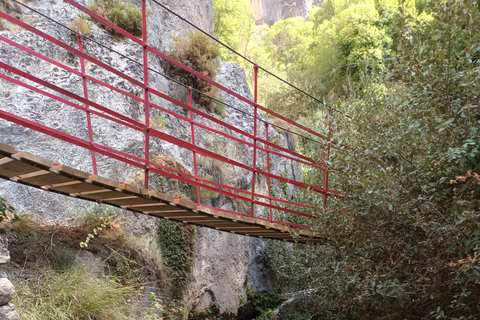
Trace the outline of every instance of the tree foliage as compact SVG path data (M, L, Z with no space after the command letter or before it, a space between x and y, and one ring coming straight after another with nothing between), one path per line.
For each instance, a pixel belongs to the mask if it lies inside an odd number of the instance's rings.
M480 319L480 185L479 88L480 65L478 61L480 26L478 3L474 0L416 1L325 0L322 6L313 10L308 22L283 21L262 29L262 44L270 43L261 56L279 74L317 96L324 97L329 104L349 114L352 119L333 112L334 139L356 148L349 151L333 148L331 161L338 173L331 175L332 188L342 190L345 195L343 199L329 202L330 211L322 212L315 229L329 239L324 246L296 246L291 254L275 263L283 285L296 294L296 307L281 315L282 319L318 318L329 319ZM304 124L325 133L326 111L319 105L307 100L293 90L261 79L260 88L267 106L285 115L295 117ZM305 143L301 149L305 153L322 161L322 149L318 145ZM300 58L275 56L277 42L285 47L280 53L286 55L290 49L303 50ZM292 34L304 34L307 40L293 46L287 41ZM315 180L320 178L307 172L305 179ZM308 32L300 32L306 25L312 29ZM322 201L312 197L312 206Z

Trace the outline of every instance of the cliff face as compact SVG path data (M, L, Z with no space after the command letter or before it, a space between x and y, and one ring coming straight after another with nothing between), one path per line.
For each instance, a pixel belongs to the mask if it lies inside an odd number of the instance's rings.
M254 18L257 24L266 24L271 25L280 20L299 16L307 18L313 5L321 5L324 0L251 0L251 1L255 14Z
M184 304L187 310L201 310L214 301L223 311L235 312L246 290L245 280L250 272L249 286L256 290L270 290L274 287L271 279L262 273L260 252L264 244L262 240L224 233L214 230L198 228L193 260L193 278L184 295ZM0 109L63 131L83 139L88 139L85 113L7 81L0 79ZM82 170L92 171L90 152L0 119L0 141L15 146L18 150L27 151ZM0 179L0 196L5 198L20 212L32 212L36 217L44 220L68 223L71 213L80 211L90 204L85 201L61 196ZM0 61L4 62L83 97L82 79L66 71L0 41ZM142 157L144 145L144 135L95 116L92 120L95 142ZM79 58L49 42L7 22L1 35L70 67L80 70ZM162 50L169 46L172 34L186 34L192 29L154 3L148 2L150 12L148 30L150 44ZM143 105L97 85L89 84L89 99L141 122ZM164 4L207 31L213 30L213 8L211 0L188 0L184 1L166 0ZM244 145L234 144L211 132L201 131L196 138L200 146L213 151L220 150L228 157L244 163L252 163L252 150ZM91 42L84 42L85 50L91 55L140 81L143 76L143 67L128 62L114 53ZM23 7L18 15L33 26L73 47L78 48L77 40L69 31ZM143 238L147 242L155 242L157 218L120 211L116 215L123 217L126 227L133 236ZM79 11L60 0L47 1L28 1L28 5L66 25L80 15ZM92 28L92 38L138 61L143 61L141 47L128 40L115 40L104 30L94 24ZM222 62L217 81L243 95L251 97L243 69L234 64ZM241 111L227 108L224 121L249 133L253 132L251 121L243 112L252 114L252 108L232 97L222 93L221 98ZM128 182L138 173L136 169L100 156L97 158L99 175ZM193 171L193 162L191 152L156 138L151 143L151 155L169 155L184 165L188 170ZM144 94L142 90L93 64L87 63L87 73L102 81L136 95ZM165 132L183 140L189 141L190 124L165 113ZM148 77L150 85L157 90L173 96L186 95L179 88L160 76L152 74ZM251 174L227 166L225 173L226 184L234 182L236 187L245 188L251 185ZM288 177L301 176L301 170L288 162L272 159L272 172L277 174L288 168ZM185 111L169 102L156 97L152 102L184 115ZM269 136L287 147L287 137L270 128ZM213 199L214 205L231 210L233 205L224 198ZM159 58L150 60L150 68L165 73ZM214 129L221 130L220 125L203 118L202 123ZM266 191L266 181L259 181L256 192ZM258 156L257 166L262 167L266 162L265 156ZM199 172L211 170L206 167L199 167ZM262 125L259 134L265 133ZM84 5L87 0L78 0Z

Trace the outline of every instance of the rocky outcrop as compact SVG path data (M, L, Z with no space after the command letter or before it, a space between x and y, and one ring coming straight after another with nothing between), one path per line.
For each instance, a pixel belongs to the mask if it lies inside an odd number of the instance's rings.
M255 14L254 18L257 24L265 24L272 25L276 22L285 19L299 16L307 18L313 5L321 5L324 0L251 0L251 1Z
M200 310L213 301L224 311L236 311L241 298L245 296L245 280L248 272L260 272L258 256L263 245L262 240L199 228L193 260L193 278L184 296L186 308ZM88 139L86 120L83 112L4 80L0 80L0 109L63 131L83 139ZM0 119L0 141L69 166L92 172L91 152ZM89 202L54 194L6 181L0 181L0 196L5 198L20 212L32 212L37 218L66 223L79 212L89 208ZM82 96L83 92L81 78L51 64L26 54L4 42L0 42L0 54L2 61L42 79ZM94 139L96 143L142 157L145 139L143 134L93 116ZM172 34L186 34L192 29L152 2L147 1L150 12L148 28L149 42L163 51L169 47ZM72 68L80 69L79 59L53 44L19 28L6 24L6 30L0 34ZM89 99L141 122L143 115L143 105L97 85L89 84ZM198 129L197 142L202 147L247 164L252 162L253 150L243 144L233 143L214 133ZM167 0L163 3L206 30L213 30L212 0L193 0L185 1ZM87 52L136 79L143 79L143 68L94 43L85 41L84 46ZM199 167L199 174L209 174L234 187L246 189L251 185L252 173L232 166L217 167L204 164ZM252 98L243 69L234 64L222 62L216 81L244 96ZM252 107L222 92L222 99L236 108L227 108L224 121L252 134ZM143 238L150 242L155 241L157 218L138 216L122 211L114 211L124 218L125 226L134 236ZM29 5L66 25L80 15L79 11L60 0L47 1L28 1ZM22 8L22 20L27 20L37 28L74 47L79 46L68 30L27 10ZM105 30L93 25L91 35L94 39L135 60L143 61L141 47L125 39L115 42ZM97 160L99 175L126 182L138 175L139 171L122 163L99 156ZM193 160L191 152L159 139L152 139L150 149L152 155L167 155L182 163L188 171L193 172ZM102 81L136 95L144 94L141 89L93 64L87 63L87 73ZM190 124L167 114L160 114L165 120L165 132L185 141L190 140ZM157 90L184 100L186 90L169 82L161 75L150 73L149 84ZM300 167L272 156L272 172L277 174L287 169L288 177L299 179L302 173ZM259 274L251 277L250 285L260 291L272 289L271 281L263 281L264 276ZM212 205L231 210L240 208L223 196L209 200ZM158 97L152 97L152 102L184 115L186 111ZM281 145L287 146L287 137L269 128L269 138L279 141ZM151 59L149 67L164 74L160 59ZM207 119L197 120L216 130L225 130L216 123ZM266 179L257 183L257 192L266 192L268 186ZM265 155L258 155L256 166L262 168L266 163ZM265 135L265 126L260 126L259 135ZM87 0L78 0L84 5ZM261 114L260 120L267 121Z
M15 293L15 289L12 283L6 278L6 274L2 271L0 275L0 319L5 320L21 320L18 314L15 310L15 306L11 302ZM8 249L7 243L5 238L0 237L0 271L2 266L10 261L10 255Z

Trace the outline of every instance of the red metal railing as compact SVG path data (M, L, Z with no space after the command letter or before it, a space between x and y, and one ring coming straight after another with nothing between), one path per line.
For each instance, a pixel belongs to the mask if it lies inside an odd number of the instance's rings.
M141 0L142 24L143 28L141 40L73 0L63 0L142 47L143 82L138 80L86 53L83 48L83 36L77 33L78 49L77 49L6 13L0 12L0 17L28 31L77 56L80 60L80 70L75 69L16 42L4 36L0 36L0 41L82 78L83 97L19 69L0 59L0 70L4 69L17 77L0 72L0 78L58 101L68 106L85 112L88 126L88 140L83 139L5 111L0 109L0 118L34 130L91 151L93 173L97 175L97 153L143 170L144 174L144 187L149 188L149 175L157 174L195 187L196 203L203 206L200 189L206 189L250 204L250 213L240 212L235 213L277 223L308 228L308 219L315 219L314 206L292 200L282 199L272 195L272 181L323 194L323 205L326 209L328 197L341 197L341 192L329 189L328 176L335 171L327 164L330 156L330 146L335 143L331 138L332 124L329 119L328 135L323 135L316 132L259 105L257 100L258 66L254 64L254 97L252 101L173 59L147 43L147 19L146 0ZM180 101L161 92L149 85L148 78L152 71L149 67L148 57L150 53L185 70L252 107L253 116L253 135L193 106L192 88L187 88L188 104ZM259 111L273 118L278 118L302 132L325 141L324 160L320 163L303 155L272 142L268 134L271 123L264 121L265 137L261 137ZM94 141L95 129L92 125L92 116L102 118L142 133L145 138L144 157L139 157L127 152L111 148ZM198 156L206 157L212 161L218 161L246 170L252 174L251 189L242 189L198 176ZM88 82L102 86L106 90L111 90L144 105L144 123L134 120L106 106L101 105L89 99ZM252 166L199 146L195 138L195 128L205 130L246 146L252 151ZM189 173L151 161L151 138L163 140L193 153L193 173ZM271 172L271 156L277 156L301 166L309 167L323 173L323 182L321 187L288 178ZM150 108L166 113L190 124L190 141L183 140L154 128L150 124ZM144 91L143 98L95 78L86 72L85 61L100 67L127 81ZM152 102L152 96L161 98L189 111L189 117L184 116L165 107ZM268 194L256 193L256 180L260 177L266 177L268 186ZM266 153L267 171L262 170L256 166L258 152ZM211 128L195 118L206 119L219 125L230 133ZM268 209L268 215L260 216L255 209L260 207ZM282 212L289 215L280 220L276 219L274 212ZM242 138L236 137L232 134L239 134ZM234 212L216 208L221 211Z

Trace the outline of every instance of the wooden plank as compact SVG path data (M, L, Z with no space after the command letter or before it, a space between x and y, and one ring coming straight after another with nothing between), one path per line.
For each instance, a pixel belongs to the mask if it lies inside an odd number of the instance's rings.
M21 152L17 153L14 155L15 157L21 159L23 163L24 162L28 164L30 164L39 168L48 170L49 169L54 165L53 161L30 153L25 151Z
M0 176L10 178L27 174L34 172L43 171L38 168L29 164L9 158L2 158L0 161Z
M90 175L88 179L87 180L92 182L92 184L108 188L116 189L120 187L120 183L117 181L111 179L96 175Z
M161 193L157 191L151 191L151 189L148 193L149 196L154 199L166 202L167 203L173 203L175 199L173 196L171 196Z
M290 240L292 239L289 235L278 233L280 234L275 233L269 234L265 234L248 232L238 231L228 231L237 234L257 236L260 236L268 238L279 239L286 240Z
M160 215L165 218L189 218L193 218L196 217L191 215L191 211L187 211L185 210L172 208L172 210L160 212L153 212L149 214L151 214Z
M39 186L44 186L62 183L69 182L73 180L68 177L62 176L62 175L46 171L39 171L41 172L36 172L20 176L20 177L16 179L24 183Z
M125 192L130 192L128 193L143 195L148 196L149 194L149 193L148 189L142 188L129 184L124 183L120 183L119 189L123 190Z
M136 210L140 210L143 212L158 212L173 209L171 208L173 207L163 203L152 203L148 204L143 204L129 205L125 205L126 208L129 209L131 208Z
M198 207L196 206L198 205L194 204L188 202L181 199L175 198L173 202L175 205L183 207L191 210L195 210L196 211Z
M57 165L52 168L52 169L56 171L65 176L80 180L85 180L89 178L90 174L86 172L77 169L64 165Z
M103 199L104 202L106 202L119 206L128 206L142 204L152 204L153 201L150 199L146 199L139 197L132 197L134 198L114 199Z
M81 192L87 192L92 191L103 190L103 188L96 186L92 184L86 183L80 181L76 181L74 182L62 184L54 185L50 187L47 187L48 190L52 190L69 194L73 194Z
M15 147L2 143L0 143L0 157L8 157L13 154L15 153Z
M113 199L124 198L128 197L129 198L133 196L129 194L125 194L117 191L113 191L108 189L101 189L103 190L99 190L91 192L85 192L75 193L74 195L85 199L92 200Z

